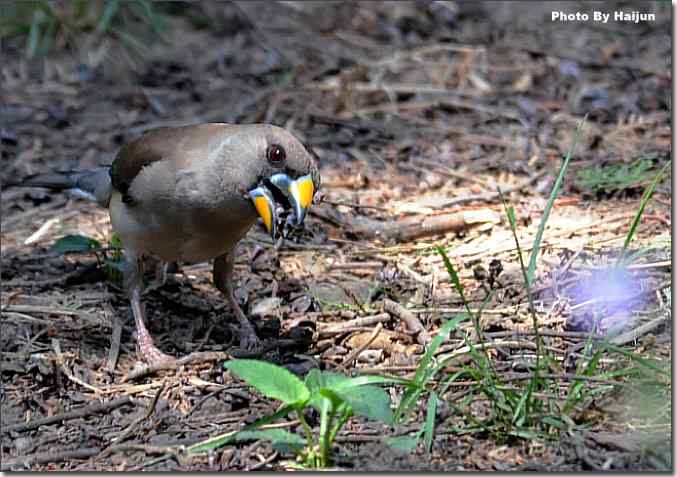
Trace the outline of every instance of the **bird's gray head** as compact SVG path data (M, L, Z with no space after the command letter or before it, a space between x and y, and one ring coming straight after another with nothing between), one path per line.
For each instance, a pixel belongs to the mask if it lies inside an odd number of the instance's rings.
M254 153L257 159L248 165L255 174L255 179L248 189L248 194L271 236L276 239L279 233L285 236L288 230L301 226L315 194L320 186L320 176L317 164L312 154L294 135L280 127L263 124L249 125L257 133L250 136L256 138L253 145Z

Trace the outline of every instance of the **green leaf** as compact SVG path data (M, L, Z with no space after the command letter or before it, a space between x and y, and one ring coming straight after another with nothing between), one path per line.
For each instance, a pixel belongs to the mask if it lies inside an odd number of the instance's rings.
M609 192L634 187L650 178L649 172L653 165L653 154L643 155L637 160L629 164L620 164L608 165L603 167L597 166L578 171L576 183L579 187L589 189L596 193L603 191Z
M294 406L288 405L283 407L270 416L266 416L246 426L239 431L233 431L229 432L209 438L188 447L185 451L189 454L198 454L219 448L233 441L238 432L243 432L252 430L256 428L273 422L285 416L294 411Z
M311 398L311 402L319 402L319 409L323 412L327 412L331 411L331 406L335 409L339 407L343 403L347 401L332 389L328 388L320 388L317 393L317 397L320 398L315 401ZM331 405L328 409L325 405L328 401Z
M110 247L116 249L121 249L123 248L123 244L121 239L120 238L117 234L113 233L112 235L111 233L110 243Z
M408 435L404 435L395 437L387 437L383 440L388 446L396 450L403 452L409 452L413 451L416 447L420 439L420 434L412 436Z
M465 314L461 314L446 322L439 330L437 334L430 343L416 370L414 378L407 387L394 414L394 420L399 423L415 403L419 395L424 391L426 383L432 378L438 369L434 366L430 366L436 352L452 331L463 321L469 317Z
M105 261L106 265L108 266L113 270L120 272L124 272L125 265L124 261L120 260L114 260L108 259L106 260Z
M318 368L313 368L307 374L304 382L307 387L311 393L311 394L317 391L322 385L322 373Z
M95 249L101 248L101 244L97 240L81 235L69 235L59 239L51 246L50 250L51 252L62 253L87 251Z
M292 433L284 429L266 429L262 430L242 431L237 433L233 436L235 441L258 440L266 440L271 442L276 447L282 450L297 453L302 451L306 443L304 439L297 434Z
M320 387L337 388L348 384L352 380L349 377L339 373L331 372L327 371L311 370L308 376L315 375ZM317 371L317 373L313 373L313 371Z
M336 385L339 387L355 387L370 384L407 384L411 383L411 380L403 378L393 377L380 376L376 375L364 375L350 378L346 381Z
M599 344L611 351L618 353L645 367L654 371L667 377L671 377L671 372L669 366L669 361L668 364L667 369L662 368L657 364L650 360L641 357L634 353L617 346L605 341L604 341Z
M209 447L205 446L198 449L190 449L191 453L198 453L226 445L230 443L254 440L265 440L270 441L274 446L281 447L284 451L298 452L302 451L306 443L304 439L300 436L283 429L267 429L263 430L245 430L237 432L233 432L223 436L218 441L218 445L212 445L217 443L213 441Z
M435 392L431 392L428 401L425 424L424 427L424 446L426 453L430 454L432 446L433 437L435 424L435 417L437 408L438 400L437 394Z
M587 118L587 113L579 124L574 134L572 142L563 162L547 203L546 204L533 244L526 275L527 279L527 286L533 285L538 256L544 232L551 211L562 184L565 175L576 146L578 142L583 126Z
M513 425L517 424L520 418L525 407L527 402L531 397L536 377L535 376L531 378L527 387L527 390L522 392L522 395L516 407L515 408L512 421Z
M650 185L645 191L641 200L639 209L635 215L625 239L617 262L617 266L620 266L624 257L628 247L634 236L641 220L645 208L652 196L658 183L667 169L671 165L671 161L668 161L656 175Z
M566 423L562 420L555 417L549 416L545 416L541 418L541 422L542 422L550 426L560 430L563 431L567 430L567 426Z
M146 0L140 0L135 3L140 6L143 15L152 28L156 34L161 35L164 29L164 23L162 17L158 14L153 5L153 2Z
M413 380L417 385L424 385L430 377L429 372L429 366L433 359L439 348L447 339L450 333L457 328L459 324L468 318L468 315L464 314L459 314L452 319L444 323L444 324L430 343L424 355L420 361Z
M340 404L336 399L341 400L340 397L321 392L327 388L331 389L349 381L349 378L341 374L329 372L323 372L313 368L306 377L305 383L309 390L310 394L309 404L320 412L322 412L325 405L325 400L329 399L334 409Z
M225 363L224 367L258 390L262 394L270 398L277 399L289 405L303 405L310 399L310 393L306 385L296 376L284 368L266 362L247 359L240 359L231 361Z
M442 258L446 269L454 286L461 296L462 302L466 304L467 309L467 301L464 295L464 288L460 281L459 277L445 251L443 247L437 246L436 248L438 253Z
M390 425L393 425L393 415L390 406L390 399L388 394L382 389L375 386L367 385L362 386L336 389L329 389L350 405L354 413L371 419L380 421Z
M29 58L32 58L37 53L39 45L41 33L41 25L43 21L44 17L44 12L41 10L36 10L33 14L33 18L30 27L28 42L28 47L27 49Z

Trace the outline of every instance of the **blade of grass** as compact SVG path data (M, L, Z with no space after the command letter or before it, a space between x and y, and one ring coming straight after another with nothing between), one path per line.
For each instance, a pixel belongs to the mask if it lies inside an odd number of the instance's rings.
M424 428L424 447L427 454L430 454L432 446L435 424L435 418L437 409L438 399L437 394L433 391L429 395Z
M429 345L416 370L414 377L407 387L394 414L394 420L396 423L400 422L404 416L413 405L416 400L424 390L427 382L435 372L435 366L431 369L430 365L438 349L447 338L450 332L458 326L463 320L467 319L467 315L461 314L446 322L440 329Z
M578 141L584 124L587 118L587 113L576 129L571 145L566 155L554 185L549 199L547 203L534 241L527 271L528 284L532 284L534 277L539 251L546 225L553 206L560 189L570 161Z
M467 301L464 295L464 289L456 272L443 247L437 245L436 249L438 253L442 258L446 269L454 286L458 292L469 316L472 316L473 314L470 309Z
M662 368L650 361L624 349L607 342L603 340L600 345L612 351L620 354L634 361L643 366L669 378L671 377L671 371Z
M37 52L39 47L41 32L41 24L43 20L44 14L43 10L37 10L33 12L33 16L30 27L28 41L27 52L29 58L33 58Z
M99 22L97 26L98 32L102 34L108 32L110 28L113 19L118 9L119 5L119 0L112 0L107 2L105 7L103 11Z
M637 230L646 206L650 200L658 183L667 169L671 165L671 160L669 160L656 175L644 193L640 203L640 207L634 217L618 258L616 266L621 267L627 249Z

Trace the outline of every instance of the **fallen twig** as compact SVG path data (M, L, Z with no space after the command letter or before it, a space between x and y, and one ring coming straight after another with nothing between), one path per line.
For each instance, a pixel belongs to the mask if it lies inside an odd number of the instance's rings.
M95 386L92 385L75 376L66 365L63 355L61 351L59 339L53 338L52 343L53 348L56 355L56 361L59 365L61 369L66 376L70 381L75 383L100 395L104 393L104 391Z
M138 418L123 430L119 435L112 439L113 442L119 443L125 440L131 433L135 431L136 427L144 421L150 418L153 413L155 409L160 396L165 389L166 385L166 382L163 382L161 387L156 393L148 408L148 411L142 416ZM104 455L108 455L110 447L103 451Z
M318 330L319 338L324 338L345 332L354 328L369 326L379 323L383 323L391 320L391 315L387 313L383 313L375 315L358 318L338 324L322 327Z
M610 340L612 344L620 346L634 341L638 338L648 333L663 324L668 318L668 316L661 316L632 330L615 337Z
M93 447L95 448L89 448L73 449L54 452L49 452L34 454L17 458L7 462L2 465L2 470L9 470L17 465L22 465L27 466L34 463L37 464L43 464L60 462L73 459L87 459L96 455L102 450L99 448Z
M39 428L41 426L83 417L93 414L103 412L128 404L135 403L130 396L126 396L103 403L97 403L75 410L41 419L34 420L27 423L19 423L2 427L2 433L17 432L22 432Z
M383 327L382 323L379 322L370 336L362 345L355 349L345 357L345 358L335 369L335 371L341 371L347 367L350 363L359 356L361 352L368 348L369 345L377 338L381 331Z
M409 332L416 337L418 343L425 346L431 339L424 327L416 316L400 304L388 299L384 299L383 304L383 309L390 314L404 322Z
M184 365L198 362L226 360L229 359L230 355L224 352L199 352L197 353L192 353L182 358L173 361L165 362L149 365L142 365L132 370L127 376L122 379L122 383L145 376L161 370L174 370Z
M120 349L120 345L122 328L121 322L116 313L112 313L112 317L113 327L111 337L111 344L108 355L106 368L109 372L113 372L117 363L118 358Z
M341 213L336 210L321 205L312 209L313 214L329 222L344 228L347 232L363 239L378 239L386 241L405 242L417 238L465 230L471 226L486 223L497 223L501 221L496 213L490 210L466 211L435 216L409 218L397 221L378 221L364 217L350 216Z

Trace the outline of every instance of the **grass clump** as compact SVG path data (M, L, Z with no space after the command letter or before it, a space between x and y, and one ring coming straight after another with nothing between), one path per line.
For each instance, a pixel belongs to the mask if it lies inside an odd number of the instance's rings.
M652 383L667 378L661 366L609 343L602 337L593 336L592 332L580 353L573 373L565 373L561 364L544 343L542 338L532 290L535 283L538 257L549 215L561 188L584 121L579 126L559 172L546 206L527 261L517 235L517 221L513 207L502 197L509 225L514 237L528 302L535 342L535 353L527 364L529 371L508 379L496 370L488 351L492 344L485 341L480 324L481 312L492 297L490 292L477 312L472 312L457 273L442 247L437 247L453 285L459 294L467 312L443 326L437 338L444 340L450 330L464 318L470 318L473 324L476 340L465 338L465 347L457 352L433 356L442 342L433 342L420 364L413 381L417 387L408 387L394 416L396 420L403 420L403 413L413 410L417 399L425 392L429 396L425 424L415 438L425 435L426 449L430 449L431 435L434 424L429 419L454 381L462 380L471 382L465 397L455 402L447 402L467 424L453 429L457 434L481 432L502 440L510 438L541 439L554 439L562 432L586 426L579 418L593 399L613 389L622 377L640 378L650 373ZM667 168L667 163L648 187L620 252L623 257L634 234L645 207L659 180ZM601 364L606 353L619 354L627 359L626 363L613 370L605 369ZM462 354L469 356L470 362L461 366L461 370L445 377L441 371ZM488 403L488 411L480 419L470 410L478 400ZM526 383L517 386L514 381Z
M161 38L166 28L163 16L154 2L147 0L131 0L127 1L115 0L106 1L98 0L72 0L68 1L32 0L31 1L7 2L0 10L0 40L17 39L23 46L26 56L32 58L46 55L57 49L80 47L93 40L108 38L120 42L125 46L136 50L143 49L143 43L138 39L142 32L151 32L157 37Z
M580 170L577 175L576 184L582 189L589 190L596 195L604 193L609 194L613 192L636 187L649 180L651 176L650 172L653 166L652 160L642 157L629 164L618 164L603 166L596 166Z

